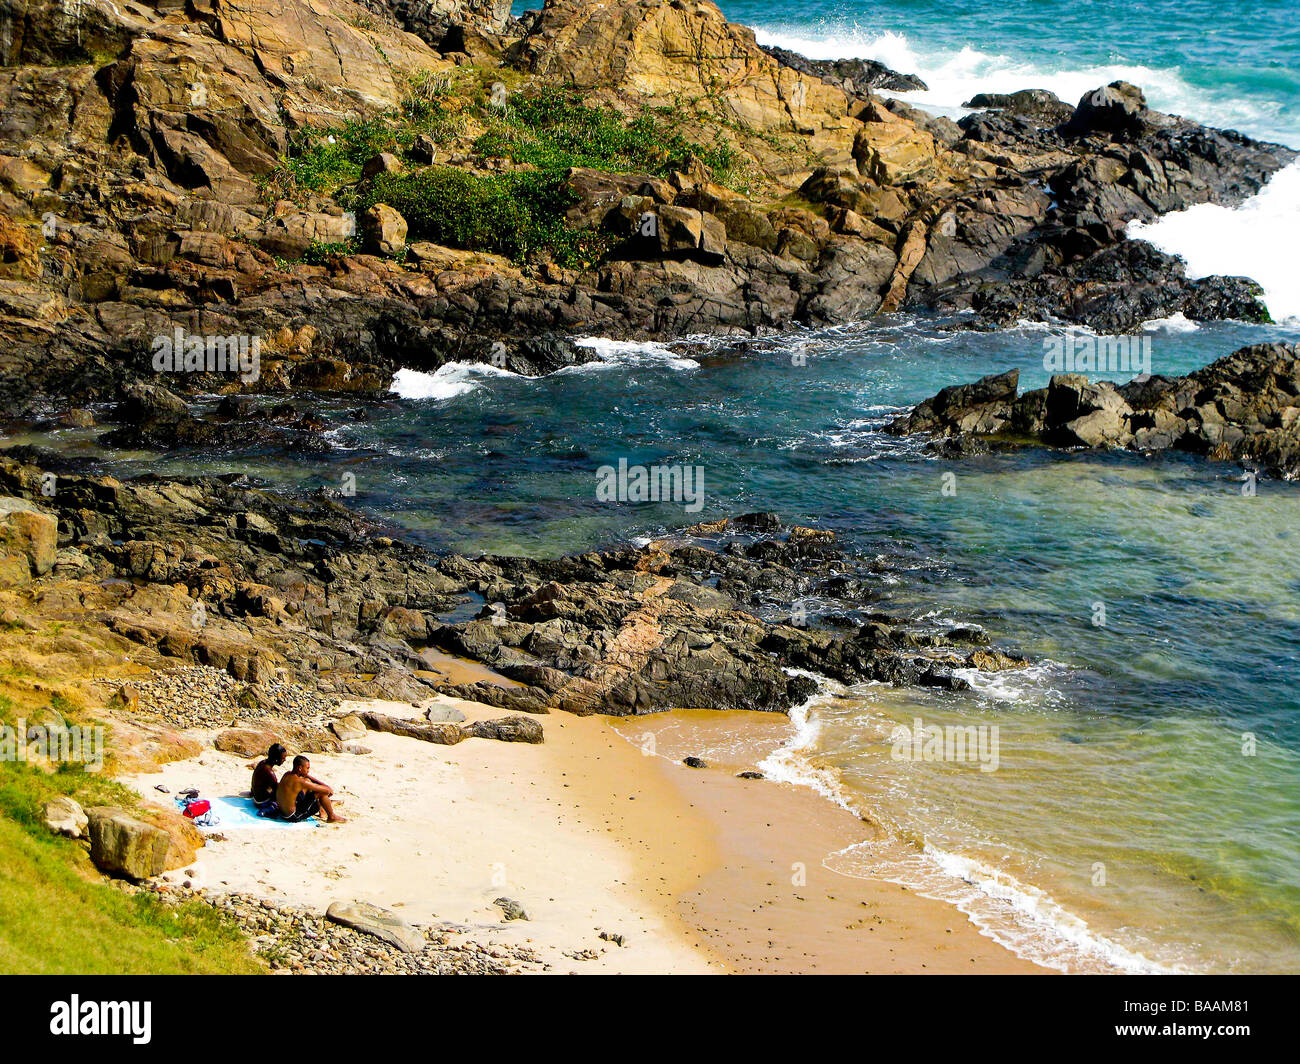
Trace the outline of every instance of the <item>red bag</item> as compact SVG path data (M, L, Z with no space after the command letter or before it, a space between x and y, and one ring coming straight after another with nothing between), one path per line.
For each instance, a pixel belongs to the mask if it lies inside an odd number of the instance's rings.
M183 811L183 815L192 819L196 819L206 814L210 811L211 806L209 800L199 800L188 802Z

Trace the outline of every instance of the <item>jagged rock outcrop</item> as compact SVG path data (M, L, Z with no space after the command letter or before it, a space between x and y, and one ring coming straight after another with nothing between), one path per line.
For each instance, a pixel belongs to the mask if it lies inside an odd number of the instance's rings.
M46 574L53 568L57 555L57 521L52 513L28 500L0 496L0 586L28 583L32 577Z
M972 384L948 387L891 424L888 430L896 434L924 433L959 442L1034 440L1060 447L1119 448L1145 452L1175 449L1241 463L1287 479L1300 477L1300 347L1281 343L1248 346L1184 377L1144 376L1120 385L1074 373L1053 375L1047 388L1017 394L1018 370L986 377Z
M814 60L787 49L772 45L760 45L761 49L782 64L803 73L818 77L829 84L836 85L853 96L869 97L874 90L903 91L924 91L928 86L916 75L900 73L874 60L852 59Z
M1021 175L997 188L958 198L945 206L930 233L924 257L912 275L908 302L944 310L974 309L987 325L1002 326L1022 319L1079 321L1106 332L1128 331L1148 319L1180 312L1191 318L1229 317L1268 321L1258 286L1244 279L1214 277L1188 282L1180 261L1124 236L1127 224L1208 201L1232 206L1257 192L1275 171L1296 158L1296 152L1150 110L1139 88L1118 82L1085 94L1075 109L1065 108L1043 89L985 99L993 109L963 118L961 149L995 161Z

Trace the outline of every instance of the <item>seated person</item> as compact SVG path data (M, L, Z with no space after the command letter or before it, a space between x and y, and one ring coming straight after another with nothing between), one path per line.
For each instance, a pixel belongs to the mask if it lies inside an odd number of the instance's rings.
M293 822L303 821L321 811L325 812L327 821L331 823L346 823L345 819L335 813L331 799L333 793L332 788L309 776L310 762L306 756L299 755L294 758L292 770L284 775L277 787L276 800L282 819Z
M251 789L251 797L259 811L266 810L275 805L276 793L279 781L275 770L285 762L288 750L282 745L276 742L268 750L267 757L258 763L253 770Z

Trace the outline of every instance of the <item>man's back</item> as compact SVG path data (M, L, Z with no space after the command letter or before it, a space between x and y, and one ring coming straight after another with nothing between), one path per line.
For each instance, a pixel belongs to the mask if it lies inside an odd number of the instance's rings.
M277 804L282 812L287 815L294 812L298 797L301 792L306 781L293 772L287 772L279 782L275 793Z
M276 773L267 759L263 759L255 766L252 777L251 792L253 801L260 805L276 797L278 784Z

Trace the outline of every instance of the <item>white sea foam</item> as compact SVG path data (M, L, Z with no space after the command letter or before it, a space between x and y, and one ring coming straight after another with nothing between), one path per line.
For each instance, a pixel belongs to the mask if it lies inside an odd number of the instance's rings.
M511 377L515 375L506 370L482 363L452 362L441 366L434 374L405 368L396 372L389 391L404 399L424 399L443 400L456 397L481 387L485 380L495 377Z
M1089 90L1122 79L1142 87L1152 107L1221 127L1238 129L1250 135L1272 140L1294 140L1294 130L1281 114L1281 108L1225 95L1220 97L1188 83L1176 71L1131 63L1098 64L1059 70L970 47L927 49L917 46L905 33L872 31L848 22L828 22L821 29L768 27L755 29L760 43L780 46L816 59L854 58L873 59L899 72L915 74L928 84L927 90L890 94L932 111L957 116L963 103L979 92L1005 93L1030 88L1048 89L1072 106Z
M666 344L649 341L625 341L599 337L584 337L575 341L575 345L590 348L597 356L600 361L566 369L559 372L576 372L622 365L661 364L673 369L683 370L698 368L699 362L679 355Z
M987 671L972 668L955 669L952 674L967 681L978 696L988 701L1016 705L1037 705L1050 707L1063 703L1064 697L1055 684L1071 668L1063 663L1047 660L1024 668Z
M1186 318L1184 314L1180 311L1164 318L1150 320L1143 323L1141 327L1144 332L1159 333L1188 333L1197 331L1200 327L1197 323Z
M1201 277L1213 274L1249 276L1264 288L1264 300L1275 320L1300 319L1300 273L1293 264L1294 249L1300 241L1300 161L1277 173L1259 194L1234 209L1211 204L1200 204L1183 211L1165 215L1151 223L1132 223L1127 230L1130 236L1146 240L1165 251L1182 257L1187 263L1189 277Z
M444 400L454 398L476 390L493 378L518 378L517 374L487 363L471 362L451 362L432 373L402 368L395 375L389 391L405 399L421 399ZM622 341L599 337L586 337L575 340L575 345L591 349L598 356L596 361L557 370L557 374L578 373L635 365L661 365L676 370L699 368L699 362L678 355L665 344L654 342Z
M895 858L880 859L873 844L865 841L826 857L824 866L845 875L897 882L925 896L950 903L965 914L982 933L1022 957L1064 972L1120 972L1136 974L1170 974L1181 969L1164 966L1092 929L1085 920L1064 908L1045 892L983 862L926 844L914 860L900 865Z

